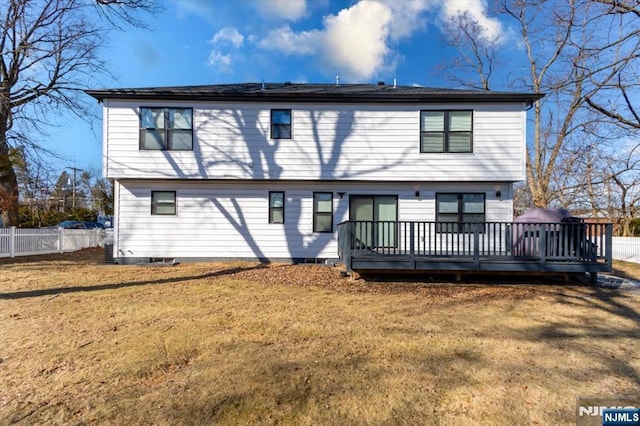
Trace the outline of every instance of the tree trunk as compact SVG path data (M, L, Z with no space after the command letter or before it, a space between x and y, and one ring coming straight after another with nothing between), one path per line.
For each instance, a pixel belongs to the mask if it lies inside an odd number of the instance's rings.
M8 119L7 114L0 112L0 213L2 220L4 226L19 226L19 197L17 176L13 167L11 152L7 141Z

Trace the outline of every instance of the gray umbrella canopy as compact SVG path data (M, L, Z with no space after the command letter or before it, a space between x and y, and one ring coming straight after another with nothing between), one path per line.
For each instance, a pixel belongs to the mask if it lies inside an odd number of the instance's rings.
M566 245L568 241L564 232L577 232L572 228L565 228L573 225L560 225L564 222L571 222L582 220L578 218L572 218L571 214L565 209L539 208L532 208L522 215L515 218L512 232L513 244L513 254L523 256L540 256L540 237L544 232L545 238L545 247L541 249L548 255L557 255L561 249Z
M565 209L541 208L532 208L523 214L515 218L513 222L524 223L561 223L563 219L570 218L571 214Z

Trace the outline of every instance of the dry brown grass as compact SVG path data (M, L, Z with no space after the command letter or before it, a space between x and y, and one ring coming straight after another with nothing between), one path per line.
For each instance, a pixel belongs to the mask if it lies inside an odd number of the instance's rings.
M99 264L100 252L86 251L76 255L0 262L0 425L17 424L367 424L574 424L577 396L616 395L634 392L640 385L640 296L635 292L553 284L481 285L368 283L341 278L337 268L275 265L264 269L255 264L185 264L172 267L111 266Z
M629 278L633 279L640 282L640 264L635 263L618 261L614 261L614 273L618 276Z

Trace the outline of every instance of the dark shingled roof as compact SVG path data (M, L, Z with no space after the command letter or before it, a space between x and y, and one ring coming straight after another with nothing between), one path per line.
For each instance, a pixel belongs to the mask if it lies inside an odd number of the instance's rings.
M332 103L419 103L445 101L450 102L524 102L531 103L541 98L544 94L458 89L450 89L408 86L396 86L380 84L313 84L284 82L286 83L249 83L191 86L135 88L106 89L86 90L86 93L100 101L104 99L175 100L226 101Z

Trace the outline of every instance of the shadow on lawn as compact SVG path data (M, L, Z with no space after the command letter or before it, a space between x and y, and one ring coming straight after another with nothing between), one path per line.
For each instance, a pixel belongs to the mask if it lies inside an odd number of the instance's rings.
M246 271L258 269L267 268L267 265L259 264L259 265L248 267L238 267L220 270L204 274L191 276L166 278L140 281L109 284L104 284L89 286L74 286L60 287L36 290L30 290L5 293L0 293L0 300L7 299L18 299L70 293L85 292L108 290L139 286L164 284L217 277L226 275L230 275Z
M636 341L640 335L640 313L637 307L640 299L637 293L619 290L588 287L572 287L570 292L560 291L550 292L554 297L556 302L563 305L586 308L590 314L583 314L579 320L568 324L560 319L549 318L547 323L529 330L533 339L545 340L552 348L563 348L582 353L588 356L593 362L588 368L601 373L603 378L623 377L628 379L635 385L626 391L640 399L638 388L640 384L640 373L634 365L635 347L624 347L624 340ZM614 341L622 339L617 351L609 353L603 351L595 341L606 340ZM613 323L603 320L604 316L599 313L615 316L627 324L617 326ZM574 369L577 374L582 369ZM571 374L568 370L563 374Z
M397 370L391 370L372 353L353 353L343 346L334 353L328 353L323 349L300 351L295 362L287 358L282 345L277 342L261 347L252 342L242 342L233 351L243 354L231 365L220 362L227 367L218 376L205 378L199 375L197 381L188 383L189 388L194 390L194 397L186 404L169 402L161 411L154 413L160 421L212 424L280 424L310 423L355 425L372 422L379 424L396 424L401 417L408 423L425 423L439 408L440 402L438 394L432 391L436 381L440 393L445 393L468 385L472 380L466 369L473 364L483 362L477 355L465 352L437 355L426 349L405 357L416 377L424 378L424 384L416 378L397 383ZM422 387L407 400L403 386ZM235 381L228 378L245 376L256 378L248 381ZM440 378L442 371L454 372L445 381ZM401 349L394 356L404 356ZM373 407L369 397L376 401Z

